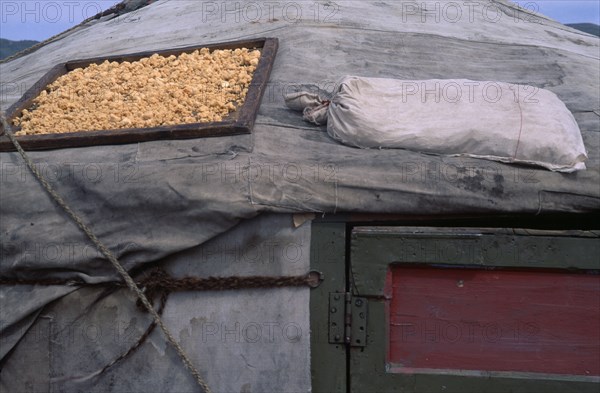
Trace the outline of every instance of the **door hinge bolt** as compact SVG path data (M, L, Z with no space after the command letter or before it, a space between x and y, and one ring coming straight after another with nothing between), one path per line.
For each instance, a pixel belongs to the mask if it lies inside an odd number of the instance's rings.
M329 342L333 344L344 343L353 347L364 347L367 341L366 332L366 327L368 316L368 302L366 298L358 298L354 296L350 292L344 293L337 293L330 293L329 300Z

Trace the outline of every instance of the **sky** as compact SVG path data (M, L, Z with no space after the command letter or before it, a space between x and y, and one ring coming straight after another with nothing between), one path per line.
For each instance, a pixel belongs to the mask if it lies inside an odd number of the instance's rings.
M122 1L116 0L0 0L0 37L12 40L31 40L42 41L62 32L103 11Z
M85 19L109 8L120 1L114 0L0 0L0 38L5 38L13 40L34 40L41 41L68 29L78 24ZM527 9L533 9L563 23L581 23L588 22L600 24L600 0L537 0L531 1L519 0L515 2ZM311 0L278 0L287 2L292 1L313 1ZM457 4L462 4L465 0L455 0ZM266 2L267 0L253 0L257 3ZM345 0L337 0L340 5ZM223 0L215 1L215 3L219 3ZM415 0L417 4L421 0Z
M539 6L539 12L556 20L562 23L591 23L600 24L600 0L584 0L578 1L574 0L570 1L549 0L535 1L525 1L521 0L515 2L523 6L527 3L532 3Z

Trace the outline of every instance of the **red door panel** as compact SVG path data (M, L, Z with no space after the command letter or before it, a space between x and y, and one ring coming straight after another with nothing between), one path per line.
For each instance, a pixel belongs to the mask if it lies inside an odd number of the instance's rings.
M417 369L498 371L529 372L596 376L600 375L600 276L538 270L533 271L488 270L457 268L434 268L393 265L389 272L387 291L392 297L388 305L389 339L388 361L391 372L413 372Z

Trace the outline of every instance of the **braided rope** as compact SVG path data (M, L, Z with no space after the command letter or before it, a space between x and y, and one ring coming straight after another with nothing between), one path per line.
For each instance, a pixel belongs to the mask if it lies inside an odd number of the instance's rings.
M324 278L320 272L312 271L304 275L292 276L244 276L222 277L208 277L204 278L190 277L174 278L161 268L156 268L151 271L148 276L136 282L137 286L145 289L146 297L151 300L150 292L159 291L173 292L178 291L219 291L241 289L296 287L306 286L316 288ZM73 286L85 286L122 288L126 286L122 281L111 281L96 283L88 283L80 279L46 279L12 278L0 276L0 285L8 285Z
M108 248L104 245L84 222L79 215L72 210L48 182L38 170L23 149L13 134L12 129L3 115L0 115L0 121L4 129L5 133L21 156L33 174L50 196L70 217L87 236L102 254L107 258L122 277L130 290L134 292L143 305L153 317L155 322L161 329L168 340L173 346L187 368L194 377L197 383L205 393L211 393L210 389L197 370L182 347L176 340L168 329L159 315L142 291Z

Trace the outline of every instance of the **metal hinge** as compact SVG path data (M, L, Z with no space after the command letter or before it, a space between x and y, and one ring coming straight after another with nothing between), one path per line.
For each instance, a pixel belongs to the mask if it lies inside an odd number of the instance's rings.
M329 343L336 344L346 344L353 347L364 347L366 344L368 302L366 298L352 296L352 293L329 293Z

